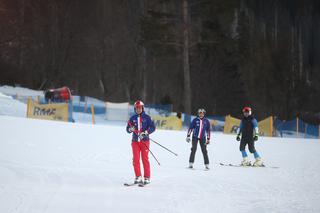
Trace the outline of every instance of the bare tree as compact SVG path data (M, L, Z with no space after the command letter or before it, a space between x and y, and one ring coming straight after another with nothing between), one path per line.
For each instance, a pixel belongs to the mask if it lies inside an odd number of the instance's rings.
M183 51L183 59L182 66L183 64L184 84L184 102L185 112L189 114L191 114L191 90L190 73L189 52L189 38L190 20L189 11L188 0L182 0L182 4L183 24L183 47L182 45Z

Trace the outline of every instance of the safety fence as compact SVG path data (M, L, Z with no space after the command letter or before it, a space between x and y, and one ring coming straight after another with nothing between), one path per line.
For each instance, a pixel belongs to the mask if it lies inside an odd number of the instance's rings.
M320 138L319 134L320 132L320 125L315 125L309 124L305 122L298 118L295 119L290 121L282 121L278 119L274 119L274 127L275 131L274 132L274 136L283 137L289 137L310 138Z
M279 119L271 116L258 122L259 132L260 136L283 137L287 137L310 138L320 138L320 125L315 125L309 124L305 122L298 118L288 121L282 121ZM223 132L226 134L236 134L237 131L240 125L240 119L234 118L229 115L225 117L225 121L220 123L223 123Z
M68 121L83 123L106 124L119 124L123 125L129 118L129 117L135 113L133 107L130 103L118 103L106 102L93 98L89 97L73 96L72 101L68 105ZM320 126L307 123L298 118L290 121L282 121L271 116L258 122L260 135L264 136L281 137L315 138L320 138ZM196 116L172 112L172 105L145 105L145 112L150 115L159 129L178 130L183 130L187 129L190 123ZM206 116L210 121L212 131L222 132L226 134L235 134L239 128L240 120L229 115L227 116ZM38 111L34 111L30 114L37 112L41 114L41 112L46 112L50 113L50 109L46 108L39 111L39 106L35 103L45 103L44 97L38 96L32 96L34 97L14 95L12 97L27 104L28 102L28 98L32 100L33 107L38 106ZM51 119L60 118L60 120L65 120L65 117L61 115L56 115ZM52 110L56 110L55 106L48 107ZM31 112L29 107L27 112Z

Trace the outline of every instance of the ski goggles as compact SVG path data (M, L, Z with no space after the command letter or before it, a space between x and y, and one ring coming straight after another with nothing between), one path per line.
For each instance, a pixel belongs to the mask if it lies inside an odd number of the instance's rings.
M206 113L205 109L201 109L203 108L199 109L198 110L198 114L202 113L205 114Z

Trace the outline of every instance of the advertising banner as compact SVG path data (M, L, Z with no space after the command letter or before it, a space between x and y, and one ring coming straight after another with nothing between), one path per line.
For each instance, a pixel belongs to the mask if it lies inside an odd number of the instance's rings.
M27 109L27 117L30 118L49 120L68 121L68 105L67 103L47 104L39 104L30 99L28 100Z
M259 129L259 134L262 136L268 136L272 137L273 135L273 117L271 116L263 120L258 123Z
M182 120L180 119L176 116L170 116L166 117L160 116L152 116L152 120L153 120L156 126L156 128L160 129L173 130L181 130L182 128Z
M234 118L229 115L227 116L226 116L224 129L224 133L227 134L236 134L238 129L239 129L240 124L240 120L236 118Z

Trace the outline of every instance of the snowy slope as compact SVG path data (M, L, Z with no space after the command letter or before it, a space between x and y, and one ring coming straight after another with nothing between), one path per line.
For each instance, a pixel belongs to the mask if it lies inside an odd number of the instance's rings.
M26 88L20 87L15 87L4 85L5 86L0 86L0 92L4 94L11 95L16 95L18 94L20 96L43 96L43 91L39 91Z
M131 160L130 134L125 133L125 126L117 126L77 124L0 116L1 139L0 144L0 213L14 212L23 213L90 213L111 212L186 213L239 212L244 213L269 212L305 212L320 212L320 159L320 140L263 138L257 143L257 147L265 161L267 165L279 166L279 169L263 168L244 168L222 167L218 165L219 161L237 163L242 159L233 135L214 134L212 144L208 147L212 170L208 171L203 171L203 160L199 149L196 156L195 170L186 169L191 145L184 142L186 133L175 131L156 131L151 137L157 141L178 153L178 157L174 156L155 144L151 143L151 149L161 162L159 167L150 155L152 170L152 183L145 188L133 187L124 187L123 183L132 181L134 177Z
M0 115L7 115L19 117L26 117L27 107L27 105L19 101L14 99L10 96L5 95L1 93L0 94Z

